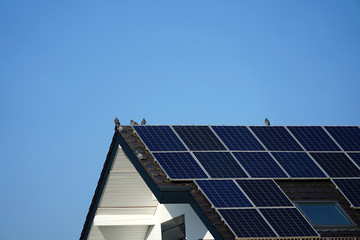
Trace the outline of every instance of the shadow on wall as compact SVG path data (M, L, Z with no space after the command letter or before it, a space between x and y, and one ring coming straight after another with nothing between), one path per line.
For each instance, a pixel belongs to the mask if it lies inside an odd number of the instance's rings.
M139 225L141 226L99 226L99 229L102 236L104 240L110 240L129 239L127 240L136 239L144 239L148 231L149 226L143 226Z

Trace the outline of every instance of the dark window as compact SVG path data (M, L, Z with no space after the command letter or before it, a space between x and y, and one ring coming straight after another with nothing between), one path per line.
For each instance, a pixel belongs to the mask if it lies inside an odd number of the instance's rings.
M165 222L161 224L162 238L162 240L181 240L186 239L185 232L185 228L184 215L182 215L180 216Z
M298 207L304 214L311 223L316 227L350 227L354 225L352 221L346 214L342 209L340 205L335 202L307 202L297 202L296 204Z

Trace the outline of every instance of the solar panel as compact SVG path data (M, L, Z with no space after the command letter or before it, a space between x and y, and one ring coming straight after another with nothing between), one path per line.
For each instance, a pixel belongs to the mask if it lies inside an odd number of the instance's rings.
M267 152L233 152L234 155L250 175L251 177L256 178L286 178L288 177L279 166L272 158Z
M252 205L240 189L235 183L234 181L230 180L195 180L196 184L199 186L202 191L213 205L218 208L227 207L252 207Z
M292 203L273 180L236 180L236 181L242 189L257 207L263 207L284 206L294 206Z
M323 129L322 127L318 126L307 127L303 126L298 126L294 127L287 127L299 141L306 150L311 151L341 151L341 150L336 144L328 135Z
M334 138L345 151L360 151L360 128L355 126L340 126L336 127L332 126L327 126L329 127L325 127L326 129Z
M248 129L247 127L243 126L212 126L212 127L217 134L230 150L264 150L264 149L260 143L253 135Z
M184 142L189 148L189 149L194 151L211 150L226 150L226 149L223 145L218 139L208 126L172 126Z
M301 147L285 128L280 126L252 126L251 129L266 147L268 150L273 151L304 151Z
M208 177L195 160L190 153L186 152L167 152L163 153L153 153L154 156L166 173L170 179L185 179L204 178L208 178Z
M323 178L327 176L323 172L307 154L303 152L272 152L272 154L277 160L280 164L292 178Z
M229 152L194 152L195 155L200 162L212 178L247 178L246 174Z
M143 141L146 145L150 151L186 151L185 147L180 140L169 126L134 126L134 128Z
M360 179L332 179L332 180L337 186L344 195L346 197L353 207L360 208Z
M344 153L311 153L311 155L319 164L326 172L330 177L360 177L360 171L351 161Z
M356 164L360 167L360 153L348 153L349 156L353 159Z
M295 208L265 208L260 210L262 214L263 214L270 224L279 235L281 237L306 237L319 236L316 232L299 211Z
M267 237L278 237L272 230L263 218L256 209L219 209L218 211L226 222L228 226L232 229L235 234L237 238L246 238Z

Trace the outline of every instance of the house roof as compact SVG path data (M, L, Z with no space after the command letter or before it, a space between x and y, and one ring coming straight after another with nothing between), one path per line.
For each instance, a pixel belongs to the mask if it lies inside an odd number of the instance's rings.
M360 169L356 158L360 153L360 129L356 127L294 127L196 126L121 126L115 132L91 205L84 226L80 239L86 239L90 229L114 157L116 146L120 145L129 159L160 203L189 203L212 234L217 239L234 239L240 235L237 229L230 223L228 213L233 208L215 204L206 187L231 180L233 184L240 184L242 180L270 180L275 182L292 202L300 200L336 200L356 224L350 228L342 229L318 229L308 235L295 236L282 235L270 221L280 221L266 218L268 210L261 208L247 196L253 206L249 208L241 208L235 211L239 213L254 214L254 209L262 213L261 222L265 215L267 222L277 234L269 237L317 237L317 232L322 237L351 237L360 236L360 212L359 208L352 206L348 196L339 191L334 183L334 179L343 178L360 179ZM219 162L211 162L211 157L215 154L216 159L229 156L236 161L226 165L232 167L214 168ZM343 160L342 165L338 165L337 158L331 163L332 167L323 159L332 159L333 154L341 154L351 162ZM302 161L312 161L303 163L304 169L295 164L288 164L287 160L291 152L291 158L298 158ZM198 171L192 172L184 161L171 160L180 157L196 165L190 168ZM295 207L281 206L280 211L294 211ZM183 172L179 171L182 167L188 171ZM266 237L260 234L256 237ZM267 162L260 162L268 158ZM262 159L257 164L257 159ZM269 164L269 168L263 167Z

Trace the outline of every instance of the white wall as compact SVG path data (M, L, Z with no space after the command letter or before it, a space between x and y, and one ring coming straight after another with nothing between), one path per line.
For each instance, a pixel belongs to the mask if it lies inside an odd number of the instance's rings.
M214 239L210 233L200 219L196 214L189 204L159 204L155 213L156 225L150 228L148 234L147 238L144 240L157 240L161 239L161 223L169 220L184 214L185 220L185 228L186 236L188 240L208 239Z

